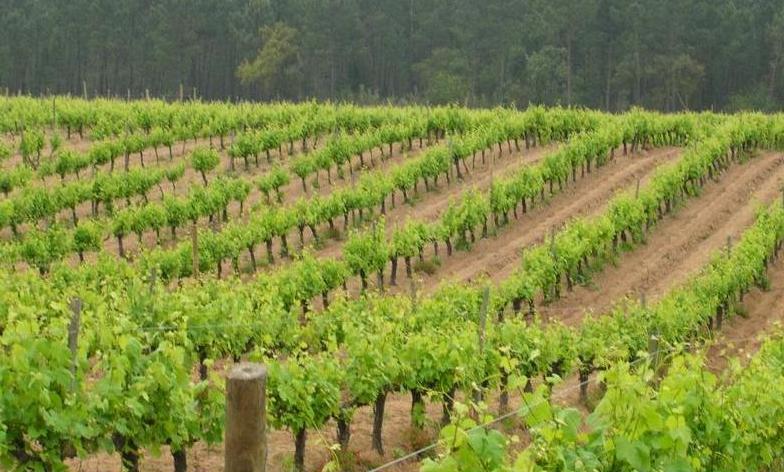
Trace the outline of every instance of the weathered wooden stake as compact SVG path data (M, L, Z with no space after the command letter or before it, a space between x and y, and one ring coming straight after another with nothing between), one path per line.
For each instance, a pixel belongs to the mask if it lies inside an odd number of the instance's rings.
M482 298L482 302L479 313L478 336L478 343L480 356L484 354L486 328L488 305L489 307L489 295L490 291L489 286L486 286L483 291ZM478 385L474 394L474 398L477 403L483 399L482 385Z
M726 254L728 259L731 257L732 243L732 238L731 236L727 236L726 250Z
M418 301L417 298L417 291L416 284L413 278L409 279L409 292L413 310L416 310Z
M636 182L636 185L635 198L639 198L640 186L641 180L639 177Z
M68 330L68 344L71 355L72 390L76 389L77 354L78 350L78 338L80 326L80 320L82 308L82 302L80 298L76 297L71 300L70 304L70 308L72 312L72 316Z
M479 317L479 330L478 334L479 344L479 350L482 354L484 350L485 340L486 324L488 307L489 305L489 287L485 287L483 291L482 299L482 303L480 308Z
M82 89L84 101L88 99L87 92L87 88L86 81L83 80L82 83Z
M191 236L192 238L192 271L194 276L199 276L199 265L198 242L198 229L195 221L192 226Z
M264 472L266 468L266 383L267 371L265 366L252 363L241 363L233 368L227 379L224 472Z
M149 291L151 295L154 293L155 286L157 281L157 270L154 266L150 270L148 278L148 283Z
M650 335L648 345L648 349L651 360L652 365L654 368L657 363L658 350L659 340L655 333Z

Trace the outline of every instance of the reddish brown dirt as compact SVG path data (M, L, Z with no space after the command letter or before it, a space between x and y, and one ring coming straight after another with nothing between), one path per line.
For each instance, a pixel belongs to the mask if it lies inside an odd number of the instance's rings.
M714 252L726 244L728 236L735 240L753 222L756 208L761 204L770 202L781 195L780 191L784 176L784 159L780 154L765 153L745 164L735 164L715 182L710 182L704 187L700 196L687 200L682 208L658 223L647 235L647 242L620 256L616 261L593 275L590 285L575 287L572 293L563 293L561 299L540 309L548 315L569 323L578 323L585 311L604 312L626 296L637 297L644 290L647 300L653 300L674 286L683 282L692 274L707 263Z
M391 236L396 226L404 224L407 219L427 221L433 221L444 211L451 201L455 200L471 188L475 188L480 191L486 191L491 184L493 178L505 175L524 166L538 162L554 151L557 146L546 146L515 152L510 155L505 149L503 154L499 156L496 148L487 151L484 165L477 156L476 165L467 173L460 167L464 177L462 181L453 181L449 185L443 177L439 181L439 187L432 187L429 192L424 191L423 185L419 184L419 193L411 198L410 203L403 203L401 195L397 191L395 208L391 208L391 198L387 199L388 210L384 216L386 223L387 236ZM337 257L341 254L342 244L327 241L322 248L315 253L319 256L326 257Z
M784 259L784 253L780 253L778 258L770 267L767 275L771 286L767 289L754 288L744 298L742 305L742 312L724 321L721 331L717 334L707 351L707 364L713 371L720 371L726 368L730 358L739 358L741 362L745 362L758 351L765 336L776 330L781 329L784 318Z
M371 438L372 424L372 409L368 407L359 408L355 413L352 424L349 451L350 463L353 467L346 470L365 471L386 463L438 441L442 411L440 403L426 402L427 416L426 427L422 430L416 430L410 424L410 396L406 393L389 394L386 404L383 437L385 456L379 456L372 448ZM319 431L309 430L306 449L306 471L319 471L334 457L329 448L337 443L335 423L331 421ZM294 451L293 437L288 431L269 431L267 469L271 472L291 471ZM195 472L220 472L224 471L222 443L212 447L199 443L188 451L189 470ZM119 455L97 454L81 460L72 460L67 463L72 472L121 472ZM140 468L141 472L167 472L173 470L173 463L167 447L163 447L161 456L156 457L148 453L144 454ZM500 422L493 426L512 434L525 435L519 420L513 416L509 421ZM384 470L395 472L417 472L421 463L414 458ZM553 399L561 403L570 401L573 388L566 383L556 389ZM487 414L493 417L498 416L498 392L492 392L487 399ZM509 411L515 411L521 407L521 393L510 392ZM439 449L428 451L424 457L432 457ZM457 393L458 401L465 401L465 394Z
M443 281L467 281L487 273L496 281L504 280L518 265L521 249L544 239L553 227L560 226L572 218L599 213L614 193L636 183L639 178L643 184L657 166L676 159L680 154L680 150L669 148L628 156L617 155L616 159L573 183L567 184L562 191L555 194L544 204L538 203L518 219L510 218L510 224L497 228L497 235L477 241L469 251L455 251L450 258L442 254L440 267L431 275L420 275L420 283L429 293Z
M655 245L660 248L649 253L655 255L664 252L658 261L678 259L656 276L663 290L683 279L704 263L713 251L722 245L729 228L735 238L753 219L754 201L767 202L778 196L779 180L784 177L784 166L780 166L778 156L766 155L742 166L735 166L722 177L721 183L708 184L700 197L689 202L673 216L665 219L648 235L648 244L621 256L618 267L606 267L605 273L622 269L628 258ZM388 399L384 433L386 457L381 458L371 451L369 433L373 418L369 408L361 408L356 414L352 429L351 450L358 452L360 466L356 470L363 470L392 459L404 451L409 451L432 441L435 437L435 425L423 437L415 438L409 426L409 396L396 393ZM726 321L720 340L737 352L737 345L749 352L759 344L752 339L754 333L771 325L784 315L780 308L784 293L784 287L776 288L776 281L784 280L784 263L779 261L768 274L774 287L769 291L754 291L746 297L747 318L736 317ZM328 446L335 442L333 424L319 434L311 431L308 439L307 470L319 470L329 459ZM285 470L293 453L293 440L288 432L272 431L269 440L269 471ZM188 454L192 471L223 471L221 448L209 449L200 443ZM73 463L71 469L87 471L119 471L119 458L101 455ZM170 457L165 453L161 458L144 458L142 471L163 471L172 469ZM604 273L596 276L595 281L605 293L609 290L619 291L619 297L630 290L613 287L624 278L605 279ZM597 182L586 182L594 176L582 180L555 197L542 211L552 211L557 199L583 183L592 190ZM577 394L570 380L563 388L562 403L575 404ZM440 415L439 405L433 404L428 407L430 419L435 423ZM609 194L635 181L638 175L633 173L625 182L605 191ZM415 461L388 470L403 471L419 470ZM617 176L619 169L601 178L603 187L614 184L604 184L605 180L623 179ZM720 357L730 349L717 345L718 353L713 355ZM678 235L693 237L696 243L682 242ZM699 219L715 213L720 216L707 222ZM672 158L666 152L659 157L649 157L662 160ZM541 238L555 222L545 224ZM600 208L604 200L598 198L594 208ZM472 253L481 248L478 241ZM577 289L566 297L577 296ZM564 221L575 214L564 216ZM627 164L618 167L631 167Z
M298 179L293 181L283 188L284 203L291 204L298 198L305 197L318 193L324 195L336 189L350 184L351 180L333 178L333 183L329 184L325 173L309 179L309 192L304 192ZM149 202L161 201L163 195L186 195L190 186L203 186L200 174L191 168L186 166L185 174L176 184L175 190L168 182L161 183L162 193L153 188L148 195ZM422 152L422 148L415 147L410 151L403 150L401 144L394 144L393 154L381 160L377 149L373 151L375 164L372 169L385 170L401 164L405 160ZM231 205L229 214L232 219L247 219L248 211L255 205L265 205L265 199L260 191L253 185L245 206L245 213L240 215L239 204ZM270 166L263 158L258 168L253 165L246 171L243 164L237 164L237 172L241 177L253 183L255 178L269 170ZM208 175L208 179L213 180L216 176L228 174L228 157L223 156L222 162L217 169ZM91 218L91 202L84 202L76 208L79 219ZM71 225L71 210L64 210L56 218L67 226ZM126 249L130 254L139 246L137 238L133 236L127 239ZM144 247L152 247L159 243L151 231L144 238ZM110 238L105 245L106 250L117 252L117 244L115 238ZM357 177L365 172L367 167L360 169L359 159L355 158L353 164ZM162 231L162 242L171 244L169 231ZM167 158L162 156L160 167L169 167L168 151L165 151ZM181 158L179 143L175 148L175 162ZM11 238L10 230L1 232L4 239ZM158 168L153 159L151 165L149 156L147 168ZM19 227L22 234L30 227L29 223ZM143 199L138 197L131 200L138 204L143 204ZM124 208L125 202L117 201L117 208ZM366 165L369 164L369 153L365 152ZM59 185L59 177L55 177L54 185ZM39 180L30 185L43 185ZM318 186L312 185L315 180L320 181ZM144 153L152 153L151 149Z

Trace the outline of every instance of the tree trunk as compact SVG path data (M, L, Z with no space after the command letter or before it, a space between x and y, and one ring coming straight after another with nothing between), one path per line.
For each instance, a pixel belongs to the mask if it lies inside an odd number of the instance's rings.
M499 410L499 416L504 414L508 411L509 397L508 386L508 382L509 374L504 370L502 370L500 380Z
M272 243L273 245L272 239L266 239L265 242L266 247L267 257L269 264L273 264L274 262L274 257L272 247Z
M306 435L306 428L295 432L295 446L294 467L297 472L304 472L305 470L304 461L305 457Z
M175 451L173 449L172 453L174 464L174 472L187 472L187 458L186 449L185 448Z
M390 279L390 284L391 286L395 286L397 285L396 281L398 264L398 257L394 256L390 257L391 266Z
M423 417L424 415L424 402L422 392L414 388L411 392L411 425L417 429L421 429L424 425Z
M584 405L587 401L588 397L588 383L590 371L586 368L580 368L579 371L580 393L580 400Z
M454 405L455 395L455 387L453 386L446 394L443 403L442 408L442 412L441 425L445 426L450 423L451 419L451 413L453 409Z
M248 246L248 248L247 248L251 262L251 266L253 270L253 272L256 272L257 268L257 264L256 260L253 246Z
M373 447L379 455L384 455L382 436L385 405L387 392L385 391L378 394L375 400L373 410L374 416L373 420L372 443Z
M350 425L350 419L345 418L347 415L341 412L336 420L337 422L337 438L340 445L342 451L347 451L348 449L351 434Z
M367 288L367 284L366 275L364 271L365 270L360 270L359 273L361 281L361 290L364 292Z

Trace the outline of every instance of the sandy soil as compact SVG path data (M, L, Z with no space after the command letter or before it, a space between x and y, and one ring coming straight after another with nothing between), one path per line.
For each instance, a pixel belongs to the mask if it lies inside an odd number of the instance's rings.
M780 189L784 176L784 162L780 154L766 153L746 164L734 166L722 176L720 182L708 183L698 198L691 199L675 213L661 221L648 235L647 243L621 255L615 265L609 265L601 272L594 275L592 287L578 287L547 308L570 322L578 322L584 309L601 311L617 300L644 287L651 298L682 282L707 262L712 252L726 244L727 235L735 239L753 220L755 207L781 197ZM423 280L428 291L438 279L466 280L486 271L501 278L515 267L520 248L542 239L550 229L577 215L598 214L615 191L635 185L637 179L645 180L656 166L678 156L678 150L667 149L632 158L620 156L615 162L570 186L550 200L548 205L539 205L528 214L500 229L497 236L478 241L470 252L457 252L455 256L445 259L436 275ZM379 457L370 448L371 409L366 407L356 413L352 429L351 450L356 453L357 470L365 470L430 442L435 438L441 405L427 404L432 425L424 432L413 431L409 425L410 398L405 394L393 394L387 401L384 434L386 457ZM767 291L753 290L744 302L748 315L727 320L715 346L711 348L710 355L721 368L726 356L753 352L759 345L755 335L766 330L783 317L784 288L780 282L784 279L784 263L779 260L769 272L772 288ZM330 423L324 430L308 434L307 470L320 470L330 457L328 446L335 442L335 425ZM293 453L293 439L287 431L272 431L270 435L268 471L286 470ZM222 449L198 444L189 453L190 471L223 471ZM415 209L422 215L436 215L449 198L442 194L465 186L454 185L433 193L435 198L424 195L406 214ZM119 457L102 455L71 463L73 471L119 471ZM170 456L165 453L160 457L144 457L141 471L157 472L172 469ZM560 403L576 404L575 379L569 379L561 389ZM483 175L481 170L474 172L477 185L487 185L491 178L489 169ZM411 462L388 470L403 471L418 470L417 463ZM569 311L573 305L581 305L579 313Z
M766 289L754 288L745 296L742 305L742 312L738 315L725 320L722 327L707 351L708 365L711 369L718 372L726 368L730 359L736 357L745 362L758 351L765 337L773 331L780 328L784 319L784 257L784 253L780 253L778 259L769 267L768 276L770 287Z
M525 166L533 164L543 159L555 150L557 146L538 147L509 154L505 149L503 154L499 156L496 149L487 152L485 164L477 157L475 167L469 166L470 170L467 174L463 169L463 180L454 180L449 185L444 178L440 178L438 187L431 186L430 192L425 192L422 184L419 185L419 192L407 203L402 203L402 197L397 191L395 207L391 207L391 198L386 199L388 207L385 216L387 236L391 236L397 226L405 224L406 219L429 221L435 221L448 206L450 202L458 199L472 187L480 191L486 191L490 186L494 178L498 178ZM332 240L324 243L322 248L314 253L319 256L337 257L341 254L342 244L337 244Z
M519 264L520 251L527 246L540 242L553 229L576 217L600 213L609 199L618 191L634 185L639 178L643 185L658 165L674 160L681 154L677 149L659 149L642 154L625 156L619 155L613 161L573 183L569 183L563 190L550 198L545 204L539 203L516 220L511 217L508 225L497 228L497 234L486 239L478 240L469 251L455 251L452 257L441 256L441 265L434 274L420 277L426 291L432 291L442 281L468 281L482 274L488 274L496 281L504 280Z
M716 250L727 244L727 237L736 240L745 229L753 223L756 209L761 205L781 197L781 186L784 181L784 158L781 154L766 153L744 164L734 165L715 182L710 182L704 187L700 196L687 200L681 208L658 223L648 234L646 243L620 255L614 264L609 264L601 271L594 274L589 286L577 286L572 293L564 292L561 299L541 308L546 314L571 324L578 323L586 311L603 313L626 296L637 297L644 291L647 300L652 300L684 281L707 263Z

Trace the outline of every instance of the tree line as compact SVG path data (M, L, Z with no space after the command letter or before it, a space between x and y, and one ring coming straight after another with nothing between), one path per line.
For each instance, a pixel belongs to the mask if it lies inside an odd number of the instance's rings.
M0 20L0 86L12 93L61 93L142 97L146 94L174 99L180 94L208 99L344 99L365 103L384 102L460 103L470 106L545 104L580 105L614 111L637 105L668 111L687 109L779 109L784 99L784 3L773 0L380 0L74 0L5 2Z

